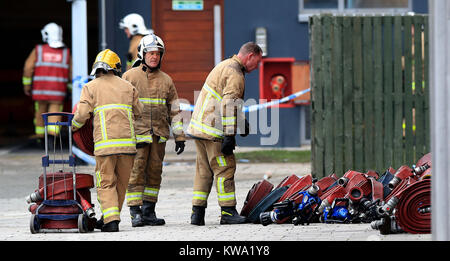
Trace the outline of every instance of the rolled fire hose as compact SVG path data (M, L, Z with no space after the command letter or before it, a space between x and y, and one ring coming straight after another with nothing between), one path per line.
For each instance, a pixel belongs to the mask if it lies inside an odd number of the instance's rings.
M375 201L380 200L380 202L384 200L383 185L382 183L376 180L372 179L371 178L372 194L372 201Z
M246 218L249 214L258 203L267 195L271 192L274 186L269 182L264 179L254 184L247 194L246 198L240 213L241 216L246 216Z
M362 198L367 196L372 192L371 189L371 184L369 180L367 179L363 179L365 180L362 180L358 183L352 187L348 190L348 197L355 203L359 202Z
M379 174L375 171L371 170L369 170L364 174L368 177L371 177L375 179L378 179L379 178Z
M317 194L318 197L321 197L322 194L330 188L331 190L330 186L334 184L336 181L336 179L335 178L331 176L326 176L328 177L323 177L323 178L316 182L316 184L319 188L319 190Z
M312 177L309 173L309 175L304 176L299 179L289 187L289 188L282 196L279 200L278 202L281 202L290 197L295 193L300 191L304 189L312 183Z
M323 212L325 208L330 207L333 202L336 198L342 198L347 194L347 190L342 186L338 185L332 188L321 196L320 198L322 201L317 211L319 214Z
M403 189L398 195L399 199L396 209L395 217L400 227L406 232L414 234L422 234L431 232L431 215L430 211L431 203L431 179L424 179L416 182Z
M296 182L300 179L297 175L293 174L295 175L288 176L283 179L274 189L276 189L280 187L290 185Z
M73 140L79 149L85 153L92 156L94 155L94 151L93 130L93 118L91 113L91 116L80 129L73 133ZM74 106L73 112L71 113L75 113L78 103Z
M56 196L73 190L73 186L72 177L70 177L57 181L53 183L47 184L47 198L52 198ZM76 173L76 186L77 190L85 188L93 188L94 184L92 176L88 174L80 174ZM26 198L27 203L38 202L44 200L44 189L42 186L40 189L32 193L28 196Z
M413 169L405 165L403 165L398 169L394 175L394 178L389 182L388 187L392 189L393 189L403 180L413 175Z

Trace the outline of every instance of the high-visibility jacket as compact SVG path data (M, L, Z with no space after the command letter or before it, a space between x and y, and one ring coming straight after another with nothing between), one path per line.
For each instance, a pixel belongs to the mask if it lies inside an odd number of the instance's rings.
M59 101L63 101L66 95L67 89L67 85L70 75L70 66L71 60L69 48L51 48L47 43L42 45L37 45L33 51L35 52L35 57L31 58L27 58L34 60L34 66L31 68L32 72L30 73L29 65L30 61L26 62L26 72L24 69L24 85L32 83L33 87L32 92L32 100Z
M159 142L164 142L169 138L171 129L176 141L186 141L183 129L183 122L176 89L171 77L159 69L151 71L145 65L141 65L133 68L123 74L122 78L129 81L139 91L139 99L144 105L143 113L141 119L136 121L136 136L138 142L153 143L152 134L156 135L160 137Z
M83 126L86 120L90 118L92 112L94 118L93 122L94 156L100 156L116 154L136 154L136 140L134 126L135 119L139 118L142 113L143 107L138 98L138 91L128 82L115 75L107 74L88 82L82 89L79 103L72 122L72 127L74 131Z
M240 125L245 117L242 111L245 85L244 70L244 66L238 57L235 54L234 56L221 62L209 73L198 97L194 109L189 126L188 125L187 134L195 138L221 141L226 136L232 136L237 134L237 126Z

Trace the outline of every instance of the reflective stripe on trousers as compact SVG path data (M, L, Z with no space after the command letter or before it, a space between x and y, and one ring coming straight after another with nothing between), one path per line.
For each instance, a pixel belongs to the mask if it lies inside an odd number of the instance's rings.
M224 183L225 179L226 178L220 177L219 177L217 182L218 200L221 201L235 200L235 192L233 192L225 193Z
M210 193L199 191L194 191L193 194L193 199L195 199L207 201L209 194Z

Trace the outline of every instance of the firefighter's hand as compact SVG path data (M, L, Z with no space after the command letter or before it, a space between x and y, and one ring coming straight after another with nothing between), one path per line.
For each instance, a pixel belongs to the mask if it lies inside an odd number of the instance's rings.
M176 145L175 146L175 150L178 156L180 154L184 151L185 145L185 141L175 141Z
M235 138L234 136L225 136L224 140L223 140L221 148L221 152L225 155L229 155L233 154L233 151L235 148L236 143Z
M30 96L31 94L31 85L24 85L24 87L23 87L25 95Z
M250 131L250 126L248 121L247 120L246 118L245 120L245 127L244 132L240 134L240 136L245 137L249 135Z

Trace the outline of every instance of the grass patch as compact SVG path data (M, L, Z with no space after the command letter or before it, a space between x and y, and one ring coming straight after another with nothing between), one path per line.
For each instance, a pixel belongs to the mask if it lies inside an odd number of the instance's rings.
M262 150L260 151L256 151L235 153L236 161L242 163L242 162L257 163L305 163L311 161L311 151L309 150L300 151L280 150Z

